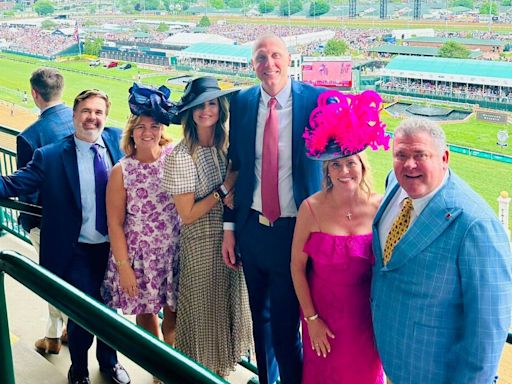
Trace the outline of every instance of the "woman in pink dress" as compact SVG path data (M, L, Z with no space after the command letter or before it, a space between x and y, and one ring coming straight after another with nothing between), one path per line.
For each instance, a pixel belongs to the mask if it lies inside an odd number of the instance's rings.
M310 125L305 134L306 143L309 157L322 160L324 177L323 190L306 199L301 206L298 213L292 248L292 277L302 312L302 333L304 353L303 374L303 384L343 384L382 384L384 380L382 367L374 342L369 298L370 294L371 270L374 260L372 249L372 222L381 200L381 196L373 192L369 166L366 155L362 152L368 145L376 149L380 145L387 147L389 138L384 135L384 125L380 123L379 114L382 103L380 97L375 92L367 91L360 95L344 95L336 91L327 91L319 97L318 106L311 114Z

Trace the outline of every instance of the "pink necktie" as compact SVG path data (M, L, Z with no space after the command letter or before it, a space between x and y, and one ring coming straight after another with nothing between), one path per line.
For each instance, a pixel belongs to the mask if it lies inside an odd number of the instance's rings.
M274 222L281 216L280 208L278 186L279 174L278 170L279 166L278 148L279 134L279 126L276 105L277 101L273 96L268 103L268 114L265 125L264 132L262 154L261 192L262 194L262 213L270 222Z

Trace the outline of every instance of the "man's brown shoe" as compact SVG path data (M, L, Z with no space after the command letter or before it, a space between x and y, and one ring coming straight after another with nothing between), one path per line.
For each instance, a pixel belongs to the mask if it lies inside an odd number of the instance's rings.
M60 352L61 346L61 342L60 338L49 338L45 337L45 338L37 340L35 343L35 347L39 353L50 354L57 354Z

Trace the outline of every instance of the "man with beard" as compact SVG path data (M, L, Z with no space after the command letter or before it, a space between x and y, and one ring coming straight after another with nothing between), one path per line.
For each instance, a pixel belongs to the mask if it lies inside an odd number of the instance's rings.
M76 97L73 106L73 119L75 133L58 142L36 150L32 161L12 175L0 178L0 197L24 196L39 190L43 211L41 226L40 264L91 297L101 302L100 287L104 276L110 247L106 222L105 192L109 171L122 155L119 144L121 130L104 127L110 105L107 95L97 90L85 90ZM87 364L88 351L93 341L93 336L69 318L68 325L69 350L72 364L68 373L68 383L73 384L90 384ZM118 363L116 351L98 339L96 354L101 371L110 376L112 382L126 384L131 382L125 369Z

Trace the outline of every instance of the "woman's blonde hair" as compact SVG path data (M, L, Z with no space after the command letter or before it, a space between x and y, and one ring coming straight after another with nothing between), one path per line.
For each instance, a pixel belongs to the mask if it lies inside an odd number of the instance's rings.
M228 131L227 127L229 114L229 103L227 97L222 96L217 99L219 104L219 117L214 130L214 140L213 145L224 157L227 149L227 143ZM200 106L196 106L185 111L181 121L183 129L183 141L187 147L193 159L196 157L196 151L199 146L199 141L196 124L193 119L193 111Z
M374 193L373 184L373 178L370 165L368 159L366 152L360 152L355 155L360 161L362 166L362 176L361 181L359 185L360 190L368 196L368 198ZM336 159L324 161L322 166L323 176L322 185L324 190L328 190L332 188L333 185L329 175L328 174L328 166L330 162L336 160Z
M121 149L125 152L126 156L131 156L136 154L136 146L133 137L133 132L135 128L140 122L141 116L137 116L132 114L128 119L125 129L122 136L121 143ZM162 130L162 134L161 138L159 142L159 146L164 146L170 143L171 139L166 134L165 130ZM162 126L162 124L159 125Z

